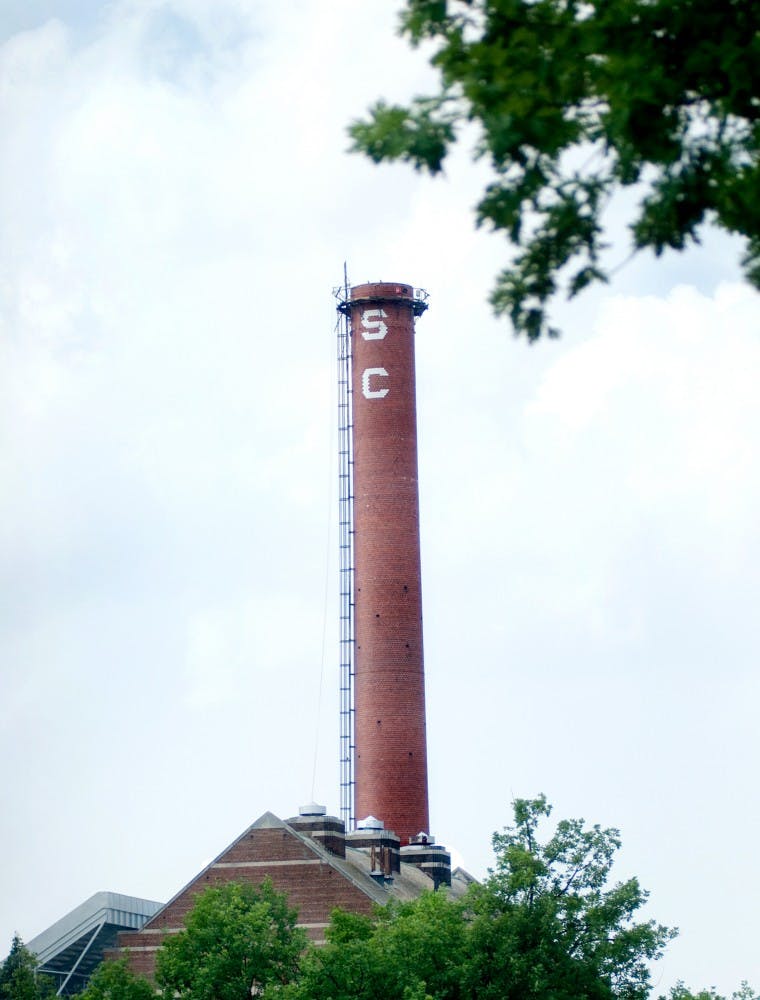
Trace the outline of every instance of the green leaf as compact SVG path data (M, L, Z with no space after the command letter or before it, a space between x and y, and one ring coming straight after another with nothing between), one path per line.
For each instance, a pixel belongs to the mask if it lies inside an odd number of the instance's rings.
M402 31L414 46L427 39L431 48L430 62L441 78L438 92L404 106L376 103L368 118L351 124L352 148L377 162L401 160L424 172L438 174L463 125L476 125L475 157L487 156L494 174L476 208L477 225L488 224L521 251L510 268L515 276L499 275L490 299L496 314L509 316L516 332L532 340L558 332L548 319L550 304L562 288L570 298L608 277L598 258L604 249L603 210L617 189L634 184L643 186L642 200L630 219L632 249L679 250L696 243L708 222L747 239L743 262L748 281L760 287L757 246L760 232L760 37L755 0L710 5L699 0L590 0L407 0L401 19Z

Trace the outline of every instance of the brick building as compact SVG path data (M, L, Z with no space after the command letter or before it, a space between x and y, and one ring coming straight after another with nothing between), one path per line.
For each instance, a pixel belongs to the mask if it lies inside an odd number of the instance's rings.
M166 935L181 930L197 895L209 887L231 881L259 884L268 878L277 890L286 893L290 904L299 911L298 924L316 944L322 942L333 909L339 907L354 913L370 914L376 905L384 905L391 899L410 900L439 884L450 884L453 895L462 895L472 878L458 868L452 875L449 854L441 847L425 840L402 848L399 838L372 820L354 833L346 835L341 819L325 815L324 808L312 805L302 808L299 815L284 821L267 811L182 889L139 930L119 933L118 948L108 953L110 958L127 951L132 970L151 977L155 967L156 953Z

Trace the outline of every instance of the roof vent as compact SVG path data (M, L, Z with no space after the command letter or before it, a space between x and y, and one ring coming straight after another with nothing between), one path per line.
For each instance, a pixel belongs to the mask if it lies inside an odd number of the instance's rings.
M326 815L326 807L313 801L305 805L299 806L299 816L322 816Z
M357 822L357 829L362 830L384 830L384 822L371 815Z
M411 837L409 843L422 845L435 844L435 838L431 836L423 831L420 831L418 834Z

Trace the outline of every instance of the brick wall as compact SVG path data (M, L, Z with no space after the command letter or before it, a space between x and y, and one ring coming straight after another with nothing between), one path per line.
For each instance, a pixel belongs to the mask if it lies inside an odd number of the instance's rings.
M106 956L111 958L128 953L130 967L136 972L150 977L154 974L156 953L165 935L181 930L197 895L209 887L230 881L245 882L257 885L269 878L276 890L287 893L289 905L297 909L299 926L303 927L311 941L322 941L333 908L339 907L356 913L371 914L374 899L331 864L324 851L311 847L307 838L299 836L280 821L268 814L239 838L183 889L139 931L120 932L117 947Z

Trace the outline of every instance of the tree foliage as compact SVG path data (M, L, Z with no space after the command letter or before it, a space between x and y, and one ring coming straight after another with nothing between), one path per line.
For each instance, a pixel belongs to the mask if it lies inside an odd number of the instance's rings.
M155 1000L155 990L147 979L132 972L128 965L128 959L125 958L117 961L105 961L96 969L84 991L79 995L78 1000Z
M539 838L539 827L552 811L544 796L531 800L518 799L514 803L514 824L492 838L497 861L485 884L472 890L473 990L480 997L541 998L549 993L556 998L588 997L603 1000L642 1000L649 995L649 962L661 956L665 944L677 933L651 920L636 921L648 897L635 878L611 884L612 867L620 842L618 830L584 826L583 820L560 820L551 836L543 844Z
M391 904L379 909L374 920L337 911L333 915L326 946L311 949L303 958L300 978L285 989L273 988L267 991L264 1000L311 1000L317 996L335 1000L423 1000L427 997L457 997L465 958L466 924L461 906L451 903L443 893L429 893L412 902Z
M9 954L0 967L0 1000L47 1000L55 995L55 987L52 978L36 972L37 961L35 956L24 944L17 933L13 939Z
M296 927L296 911L288 907L285 896L275 891L269 882L257 887L248 884L230 883L208 889L200 895L187 918L184 930L166 939L157 956L156 981L166 1000L250 1000L251 995L272 982L287 983L297 970L300 955L306 944L304 932Z
M592 283L607 281L603 213L616 190L636 184L643 195L630 225L633 250L650 248L657 254L698 242L702 226L708 222L745 238L744 270L749 281L760 288L760 34L756 0L502 0L406 0L400 29L413 45L432 43L432 63L441 78L438 92L399 106L377 101L367 118L351 124L352 147L376 161L399 160L436 175L465 124L478 127L476 155L488 158L494 175L477 207L477 222L503 232L516 249L514 260L498 277L490 299L496 312L510 317L516 332L533 339L558 332L548 318L548 304L563 285L570 298Z
M667 1000L726 1000L713 989L703 989L697 992L692 991L679 981L669 992ZM732 993L731 1000L760 1000L760 997L746 981L742 981L740 988ZM661 996L660 1000L667 999Z
M411 997L458 997L461 990L463 970L467 967L468 955L467 917L463 908L452 904L444 892L428 892L415 901L383 910L380 915L377 937L378 943L393 973L390 995Z
M648 960L657 958L675 932L650 921L635 920L647 897L635 879L610 885L611 866L620 842L616 831L585 827L580 820L562 821L545 844L538 839L539 824L551 811L544 798L514 802L514 825L494 837L496 865L483 885L473 887L464 899L454 902L443 892L429 893L412 902L392 904L378 912L374 919L335 913L325 947L309 951L304 957L300 978L285 988L270 988L264 1000L309 1000L317 996L336 1000L463 1000L471 997L492 1000L643 1000L649 992Z

